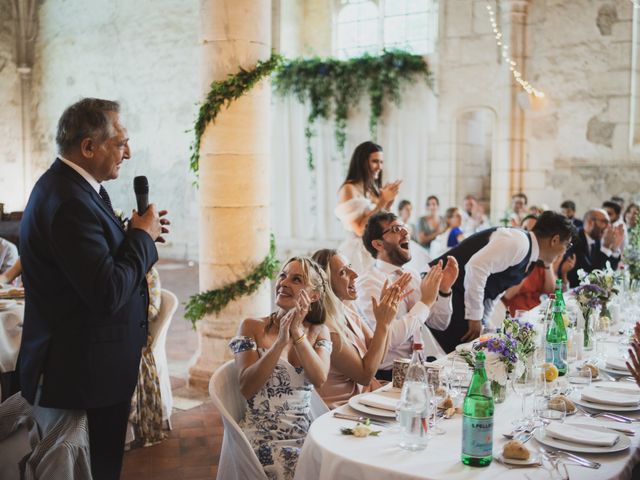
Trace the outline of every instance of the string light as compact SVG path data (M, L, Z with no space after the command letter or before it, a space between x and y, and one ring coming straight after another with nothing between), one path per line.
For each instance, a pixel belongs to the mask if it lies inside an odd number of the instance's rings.
M515 81L529 94L533 94L537 97L541 98L545 96L544 92L537 89L522 77L522 73L518 69L516 62L512 60L509 54L509 45L504 42L503 35L497 24L495 14L491 5L487 4L486 8L488 12L493 33L495 37L496 43L500 50L502 57L509 68ZM630 0L635 3L635 2L640 0Z

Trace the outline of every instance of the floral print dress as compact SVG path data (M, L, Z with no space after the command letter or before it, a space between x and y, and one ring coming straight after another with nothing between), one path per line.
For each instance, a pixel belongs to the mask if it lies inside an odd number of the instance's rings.
M269 480L288 480L293 478L298 458L311 422L310 405L313 385L305 379L303 368L295 367L285 360L280 359L271 375L259 392L247 401L245 416L239 424L247 437L264 469ZM259 355L263 355L266 350L257 346L253 338L238 335L231 340L229 346L234 354L249 350L257 350ZM331 341L319 340L315 345L331 350Z

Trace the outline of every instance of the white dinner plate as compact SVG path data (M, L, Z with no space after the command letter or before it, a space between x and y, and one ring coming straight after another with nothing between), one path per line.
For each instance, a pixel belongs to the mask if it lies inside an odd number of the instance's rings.
M631 443L630 438L619 432L602 427L587 425L578 425L582 428L616 434L619 435L618 440L613 446L594 446L572 443L567 441L554 438L545 434L544 429L537 429L533 437L541 444L551 447L577 453L611 453L621 451L627 449Z
M7 310L16 306L17 302L13 300L0 300L0 311L2 311Z
M493 455L499 462L512 466L527 467L532 467L541 465L540 456L530 451L530 455L529 459L525 460L505 458L502 453L498 453Z
M575 404L594 410L612 412L629 412L636 411L640 410L640 406L624 406L596 403L578 398L573 400Z
M600 367L600 370L608 374L615 376L631 376L631 375L628 370L621 370L604 367Z
M377 408L368 406L363 404L359 402L359 398L369 393L364 393L357 395L350 398L348 404L353 409L366 414L378 416L379 417L396 418L396 412Z

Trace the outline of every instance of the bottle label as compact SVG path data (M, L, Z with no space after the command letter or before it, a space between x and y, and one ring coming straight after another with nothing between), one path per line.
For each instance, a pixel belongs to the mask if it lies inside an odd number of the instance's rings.
M546 357L545 361L548 363L552 363L560 370L565 370L567 366L567 344L563 342L561 343L549 343L547 342L545 346Z
M471 457L481 458L491 456L493 452L493 417L474 417L463 415L462 454Z

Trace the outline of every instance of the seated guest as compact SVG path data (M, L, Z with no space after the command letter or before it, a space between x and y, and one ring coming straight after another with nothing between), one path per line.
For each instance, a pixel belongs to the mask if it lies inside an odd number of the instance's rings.
M445 215L446 227L445 231L438 236L432 243L431 253L433 257L439 256L460 243L464 237L464 234L460 227L462 223L462 217L458 208L454 207L447 209Z
M623 245L627 245L627 233L626 226L624 220L622 216L622 208L620 204L614 201L606 201L602 203L602 207L607 213L609 217L610 223L613 228L617 228L619 225L623 229L624 235L624 241Z
M406 225L409 230L411 239L417 242L416 230L410 222L412 211L412 205L410 201L405 199L400 201L398 205L398 214L402 222Z
M19 258L18 251L17 247L11 242L1 237L0 238L0 274L4 274L6 272L17 262Z
M22 266L20 258L18 258L12 267L5 271L4 273L0 274L0 284L15 284L20 282L16 279L22 274Z
M624 216L624 221L626 225L627 231L630 229L635 228L637 224L639 207L637 204L631 202L625 211Z
M490 228L490 223L483 207L474 195L470 194L464 197L463 208L461 211L462 219L462 223L461 228L465 235L465 236L469 236L482 230Z
M356 306L362 314L367 325L375 332L376 320L371 298L379 298L385 285L393 282L407 271L412 275L408 287L411 293L399 303L395 319L391 323L388 351L381 363L375 378L391 381L393 361L397 358L407 358L411 355L412 336L421 325L425 324L435 329L445 329L450 322L451 308L450 299L451 287L458 274L456 261L451 261L440 277L441 265L435 265L436 277L427 275L421 280L417 272L404 266L411 260L408 232L406 228L393 213L383 211L377 213L369 218L363 237L364 246L375 259L374 265L360 275L356 282L357 293ZM442 356L444 352L428 330L425 340L425 356ZM423 269L429 270L428 264Z
M460 269L460 275L454 284L452 297L453 311L451 322L446 331L433 331L435 337L447 352L453 351L458 344L473 340L480 335L483 321L488 321L496 301L501 294L510 287L518 284L525 278L536 261L541 260L546 266L550 265L558 255L564 254L575 230L569 220L557 213L548 211L541 214L530 234L519 228L495 228L483 231L464 240L457 246L446 252L448 256L456 258ZM446 260L442 257L433 261L431 265Z
M418 225L418 241L424 248L429 249L432 242L444 229L445 223L443 218L439 213L439 205L440 205L438 197L432 195L427 198L426 206L427 210L427 215L420 217Z
M627 368L634 378L638 386L640 387L640 322L636 322L634 329L634 336L631 343L631 346L628 350L629 355L629 359L626 363Z
M501 299L511 316L515 316L517 310L530 310L540 304L540 296L543 294L549 294L554 292L557 277L555 272L558 270L563 259L559 254L550 266L546 266L540 261L535 262L533 269L525 279L517 285L507 289ZM561 270L563 285L568 285L568 281L566 275L568 271L572 269L575 264L575 256L571 256L566 263L565 261ZM531 232L538 218L534 215L528 215L523 221L523 229Z
M583 228L579 229L572 247L565 255L565 261L568 256L575 254L575 265L567 274L570 287L573 288L579 285L578 270L582 269L588 273L597 269L604 269L608 261L612 269L617 269L624 240L624 233L621 226L611 227L607 211L600 209L590 209L585 215Z
M575 217L576 211L576 207L575 202L570 200L566 200L561 203L561 213L569 219L570 219L575 228L577 229L583 226L583 221Z
M372 331L359 315L352 303L357 297L355 282L358 275L350 266L346 258L331 249L323 249L315 252L312 257L323 269L329 278L332 291L341 302L344 310L336 320L334 329L330 328L331 339L334 347L331 356L331 366L327 380L319 390L320 395L328 406L333 409L347 402L353 396L363 392L374 390L381 385L373 378L387 350L390 326L396 315L398 304L406 296L405 289L411 279L410 273L404 273L396 281L381 290L379 300L371 299L373 312L375 319L375 330Z
M277 278L275 287L277 311L266 317L245 319L239 326L238 335L231 340L229 345L234 355L239 374L240 393L247 399L247 409L240 425L264 468L267 478L280 480L293 478L298 457L310 425L310 401L313 388L320 388L326 380L329 371L332 346L329 331L325 323L337 313L338 301L331 292L325 272L310 258L294 257L286 263Z
M527 205L528 201L527 196L523 193L517 193L512 196L511 203L511 208L508 217L510 226L516 227L520 226L524 218L528 213Z

